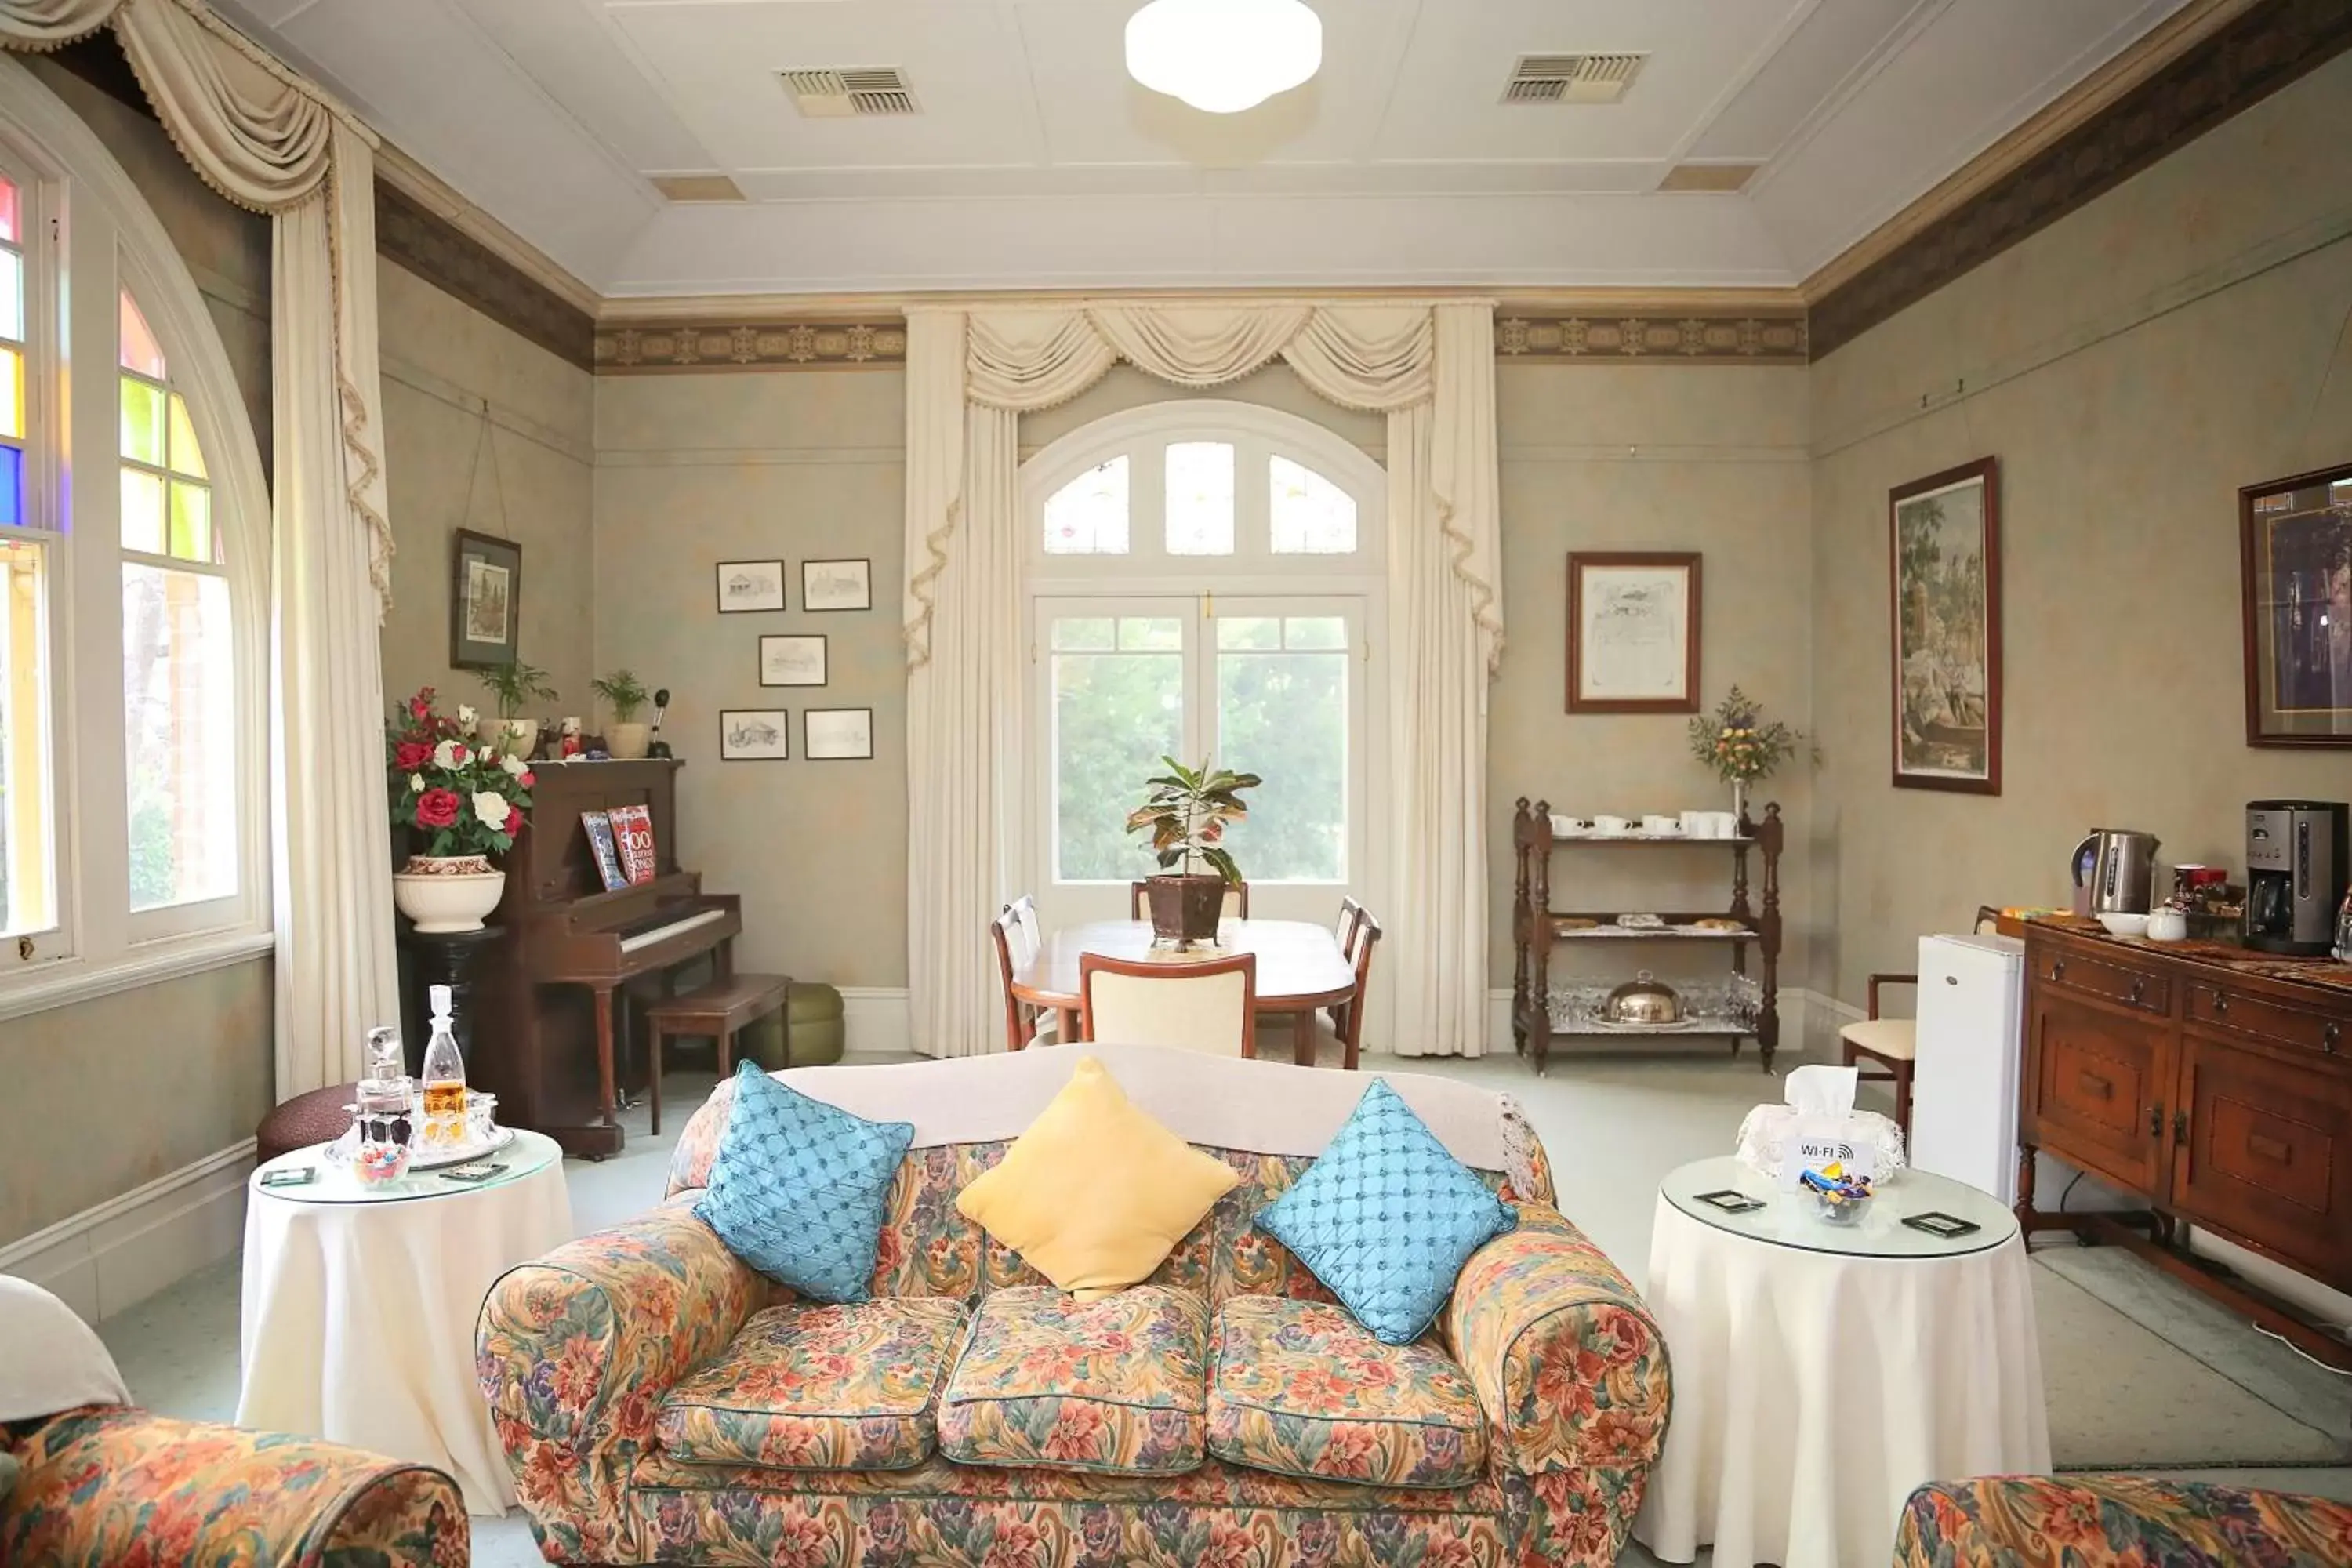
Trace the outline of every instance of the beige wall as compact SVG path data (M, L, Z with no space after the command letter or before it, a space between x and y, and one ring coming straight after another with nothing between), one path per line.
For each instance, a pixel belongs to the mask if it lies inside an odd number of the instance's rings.
M2344 127L2352 111L2352 56L2336 60L1813 366L1815 710L1822 736L1817 914L1837 935L1818 952L1814 984L1858 1004L1868 971L1912 969L1918 933L1958 927L1979 902L2065 902L2070 848L2093 826L2136 826L2161 836L2163 858L2243 866L2242 804L2270 795L2352 798L2352 753L2249 749L2243 744L2238 487L2352 458L2352 187L2344 183ZM2000 458L2005 716L2004 792L1996 799L1890 787L1886 500L1888 488L1990 453Z

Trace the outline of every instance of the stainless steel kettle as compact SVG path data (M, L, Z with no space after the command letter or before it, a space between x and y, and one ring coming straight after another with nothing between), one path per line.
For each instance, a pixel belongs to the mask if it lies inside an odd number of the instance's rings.
M2089 890L2088 912L2094 915L2107 913L2147 913L2151 908L2156 854L2160 843L2155 835L2135 830L2095 829L2077 845L2074 853L2074 886ZM2091 873L2088 884L2083 879L2086 864Z

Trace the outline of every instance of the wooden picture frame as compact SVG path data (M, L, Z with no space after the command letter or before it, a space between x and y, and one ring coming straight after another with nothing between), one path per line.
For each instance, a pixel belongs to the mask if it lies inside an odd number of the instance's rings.
M714 565L718 613L730 614L782 612L786 609L785 563L782 559L744 561L720 561Z
M453 668L483 670L508 667L516 663L520 625L520 546L512 541L461 529L454 531L448 662Z
M758 710L721 710L719 714L721 762L789 761L789 710L781 709Z
M762 635L759 639L759 684L764 688L821 688L829 684L829 652L827 637L820 634ZM808 661L814 658L813 679Z
M2352 463L2242 488L2240 494L2246 744L2264 748L2352 747Z
M2001 786L2001 643L1998 458L1989 456L1894 489L1889 493L1888 529L1892 783L1895 787L1999 795Z
M802 563L803 612L826 613L871 610L870 559L854 559L804 560Z
M1569 553L1566 710L1572 714L1694 714L1699 711L1703 606L1701 555L1695 552L1580 552Z
M874 753L871 708L803 710L803 756L810 761L872 760Z

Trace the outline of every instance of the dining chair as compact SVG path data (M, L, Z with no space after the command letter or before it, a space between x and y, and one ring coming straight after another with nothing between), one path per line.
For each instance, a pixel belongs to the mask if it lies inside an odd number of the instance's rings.
M1339 1011L1338 1030L1344 1048L1343 1066L1346 1070L1358 1070L1360 1041L1373 954L1383 934L1381 921L1359 905L1352 959L1354 971L1354 990L1350 1000Z
M1168 1046L1215 1055L1255 1057L1256 954L1247 952L1224 958L1194 962L1127 960L1097 953L1080 954L1080 1036L1081 1040Z
M1880 991L1883 985L1918 985L1916 973L1878 973L1867 976L1866 1017L1841 1028L1843 1065L1858 1068L1863 1058L1886 1070L1859 1072L1857 1081L1891 1083L1895 1096L1896 1126L1908 1137L1916 1047L1916 1019L1881 1016ZM2000 910L1989 905L1979 908L1973 930L1978 934L1992 934L1998 931Z
M1343 896L1340 901L1339 912L1334 930L1334 935L1342 956L1352 963L1354 960L1354 942L1359 926L1365 915L1364 906L1352 896ZM1325 1010L1336 1036L1344 1038L1347 1027L1347 1013L1350 1003L1335 1003Z
M1014 994L1013 987L1015 970L1034 959L1036 943L1017 906L1030 901L1025 894L1022 900L1005 905L990 925L997 955L1005 1011L1006 1049L1019 1052L1032 1044L1055 1044L1050 1018L1046 1011L1022 1001Z
M1223 895L1221 919L1249 919L1249 888L1246 881L1227 884ZM1147 881L1139 879L1131 882L1130 919L1139 921L1150 919Z

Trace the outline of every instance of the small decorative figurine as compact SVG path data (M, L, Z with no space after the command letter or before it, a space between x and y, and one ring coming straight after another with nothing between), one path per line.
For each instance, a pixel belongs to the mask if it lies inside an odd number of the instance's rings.
M580 754L583 750L583 721L578 717L567 717L562 720L560 754L562 758L568 760Z

